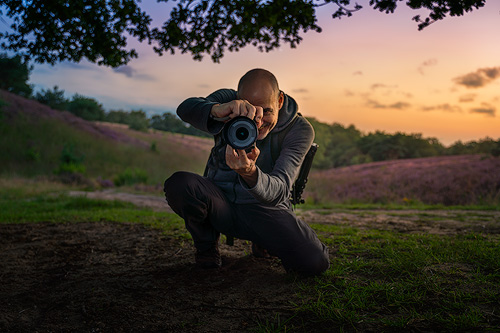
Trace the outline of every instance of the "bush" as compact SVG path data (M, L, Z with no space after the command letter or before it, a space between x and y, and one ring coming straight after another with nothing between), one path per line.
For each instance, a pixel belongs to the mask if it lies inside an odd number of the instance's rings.
M148 178L147 173L143 170L138 168L134 168L132 169L128 168L116 176L114 180L114 184L117 186L129 185L133 185L139 183L146 183Z
M103 120L105 116L105 112L101 104L98 103L95 99L76 94L72 98L68 105L68 111L72 113L77 116L86 120L93 121Z
M86 170L85 166L81 164L69 163L64 163L59 166L58 169L56 169L55 173L60 175L63 174L84 174Z
M86 170L85 166L82 163L84 159L84 155L76 152L74 144L65 144L61 152L60 160L60 164L56 170L55 169L55 173L60 175L63 174L84 174Z
M153 143L152 141L150 148L152 152L158 152L157 144L155 140Z
M63 111L66 110L69 102L64 96L64 90L59 90L57 85L51 91L50 89L44 90L40 91L42 92L37 92L34 97L37 101L50 107L54 109Z

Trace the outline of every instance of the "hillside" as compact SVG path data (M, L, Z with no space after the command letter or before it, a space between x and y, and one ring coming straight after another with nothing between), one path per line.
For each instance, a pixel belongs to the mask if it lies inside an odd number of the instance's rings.
M108 139L123 142L132 143L144 146L148 144L135 140L128 136L108 129L95 123L84 120L66 111L55 110L34 100L28 99L0 89L0 98L7 104L1 108L7 121L16 119L20 116L31 120L50 119L59 121L97 137L103 139Z
M109 183L118 176L131 170L147 177L146 183L154 185L162 184L164 179L177 170L185 170L202 173L210 148L212 140L156 131L145 133L134 131L120 125L87 121L77 117L68 112L57 111L37 102L0 90L0 97L4 104L0 112L0 160L0 176L26 176L53 175L61 170L61 165L68 162L79 164L73 166L88 179L110 180L103 183Z
M51 176L60 171L64 157L70 157L82 165L76 167L86 179L103 184L109 184L118 177L134 177L134 172L138 174L138 182L154 185L155 191L159 190L165 178L177 170L183 170L202 173L212 144L210 139L153 130L146 132L135 131L122 124L86 121L66 112L57 111L39 103L1 90L0 97L6 104L1 109L0 135L0 176ZM420 202L430 204L458 205L467 204L498 204L500 200L500 158L487 155L458 155L377 162L324 170L312 170L304 196L312 203L387 203L391 202L404 203Z
M336 202L349 203L356 202L385 203L394 202L403 203L420 202L428 204L460 205L467 204L498 204L500 200L500 158L487 155L458 155L377 162L315 172L311 175L306 194L312 202Z

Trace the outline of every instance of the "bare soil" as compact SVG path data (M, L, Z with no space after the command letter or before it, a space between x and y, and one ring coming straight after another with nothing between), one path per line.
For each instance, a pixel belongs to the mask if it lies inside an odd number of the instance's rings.
M250 243L237 239L234 247L222 245L223 267L218 270L201 270L194 265L193 248L190 243L168 237L159 230L136 224L104 222L99 223L57 224L48 223L28 224L0 224L0 332L112 332L116 331L207 332L234 332L253 331L266 322L284 321L294 315L292 303L297 300L296 276L286 274L277 259L258 259L251 255ZM432 211L379 211L337 212L319 210L298 212L307 222L344 224L359 228L380 228L412 233L416 232L443 234L473 232L500 233L500 212ZM119 193L108 191L85 193L89 197L124 200L159 210L169 209L162 197ZM326 332L334 329L296 317L294 321L301 321L305 331ZM83 195L81 191L72 195Z

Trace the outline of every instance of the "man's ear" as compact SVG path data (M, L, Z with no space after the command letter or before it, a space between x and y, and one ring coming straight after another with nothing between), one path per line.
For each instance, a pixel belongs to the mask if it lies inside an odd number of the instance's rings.
M278 101L279 105L279 109L281 109L284 103L284 94L280 89L279 93L279 97Z

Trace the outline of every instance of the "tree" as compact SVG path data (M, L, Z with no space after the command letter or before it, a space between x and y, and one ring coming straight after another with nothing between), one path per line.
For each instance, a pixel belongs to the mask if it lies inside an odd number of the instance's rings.
M143 131L147 131L149 125L149 121L147 117L145 112L141 110L132 110L129 115L128 122L129 128L134 130Z
M252 45L263 51L269 51L279 47L283 43L296 47L302 39L301 34L310 30L321 32L321 28L317 25L316 8L334 4L333 18L349 17L362 8L357 4L351 4L351 0L247 0L243 1L229 0L180 0L170 13L170 18L160 27L151 27L152 21L149 15L138 6L139 0L32 0L28 1L4 0L0 6L0 17L5 15L12 19L11 32L0 32L1 45L6 49L24 53L25 57L41 63L54 63L65 60L77 62L84 58L94 63L115 67L126 64L138 55L135 49L127 47L127 35L154 45L153 50L161 55L165 52L191 53L194 59L201 60L204 55L210 55L213 61L218 62L226 51L237 51L244 46ZM423 19L418 15L413 18L418 24L419 30L447 16L461 16L465 13L484 6L486 0L407 0L406 5L413 9L429 9L429 16ZM393 13L401 0L369 0L369 6L384 13ZM157 0L157 2L168 2L168 0Z
M470 141L463 144L460 140L456 142L449 147L446 152L449 155L472 154L491 154L494 156L498 156L500 153L500 139L496 141L488 137L475 141Z
M0 88L25 97L30 97L32 93L32 86L27 83L32 67L18 55L11 58L7 54L3 53L0 56Z
M86 120L94 121L99 120L103 120L105 113L103 108L101 104L93 98L86 97L75 93L68 105L68 111L79 117L80 117Z
M130 113L126 111L122 110L110 110L109 112L105 114L104 121L114 123L128 124L128 120Z
M69 102L64 96L64 90L60 90L56 84L52 90L48 89L46 90L42 89L42 91L35 94L34 98L41 103L45 104L54 109L60 110L62 111L66 110Z

